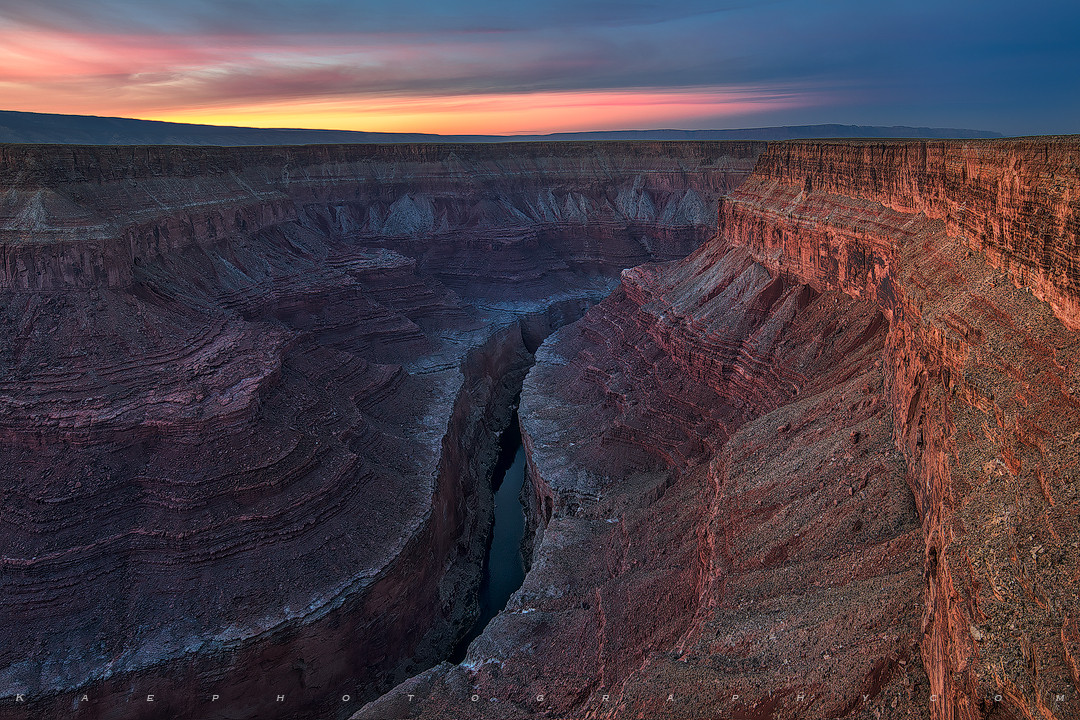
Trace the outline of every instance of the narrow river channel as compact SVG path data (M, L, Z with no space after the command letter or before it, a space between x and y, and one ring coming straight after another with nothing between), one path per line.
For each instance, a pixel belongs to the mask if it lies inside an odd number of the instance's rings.
M510 597L522 584L524 577L524 568L520 547L525 525L524 511L519 499L525 473L525 456L518 423L518 417L515 410L508 429L504 432L500 441L500 455L492 475L492 488L494 495L494 525L490 544L486 556L479 595L480 614L476 623L454 649L449 661L459 664L465 657L469 644L482 633L488 622L504 608Z

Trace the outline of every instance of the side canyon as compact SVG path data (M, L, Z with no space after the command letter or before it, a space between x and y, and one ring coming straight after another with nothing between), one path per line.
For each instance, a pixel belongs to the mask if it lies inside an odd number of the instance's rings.
M0 146L0 456L6 469L0 513L0 717L383 718L891 718L1061 720L1080 716L1080 487L1080 139L1037 138L1012 140L453 144L260 148ZM526 580L456 665L442 660L471 625L491 518L490 472L517 393L526 466Z

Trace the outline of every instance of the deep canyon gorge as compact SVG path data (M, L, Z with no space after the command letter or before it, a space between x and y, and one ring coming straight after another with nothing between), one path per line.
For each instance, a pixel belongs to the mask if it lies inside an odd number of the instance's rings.
M0 516L0 717L279 718L829 718L1080 718L1078 464L1080 460L1080 139L540 143L203 148L0 145L0 462L6 467ZM524 583L456 665L444 660L477 618L483 559L493 522L490 475L519 392L526 514Z

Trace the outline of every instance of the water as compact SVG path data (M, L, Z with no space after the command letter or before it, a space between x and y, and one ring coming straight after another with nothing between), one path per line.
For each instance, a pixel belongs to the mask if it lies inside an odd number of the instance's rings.
M522 584L524 577L524 567L520 547L525 525L524 511L519 500L519 493L524 480L525 468L525 456L518 425L518 417L515 411L510 425L500 440L501 451L491 479L495 505L493 532L485 560L479 595L480 614L476 623L453 650L449 661L459 664L465 657L469 644L482 633L488 622L504 608L510 597Z

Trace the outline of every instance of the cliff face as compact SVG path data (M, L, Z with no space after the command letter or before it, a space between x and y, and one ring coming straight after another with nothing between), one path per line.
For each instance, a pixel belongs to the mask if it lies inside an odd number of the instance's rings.
M471 649L465 664L430 669L366 708L357 717L467 716L821 718L1068 718L1080 716L1076 583L1080 578L1077 472L1080 392L1076 305L1078 145L1075 139L980 142L800 142L771 145L748 180L719 204L720 235L683 261L625 271L618 291L545 342L525 383L520 414L529 455L533 558L524 586Z
M1038 298L1048 303L1061 323L1074 330L1080 327L1080 202L1076 178L1079 159L1075 138L1041 138L1030 140L984 142L796 143L775 146L756 169L760 178L787 187L869 201L907 216L920 215L944 222L944 234L979 252L992 267L1003 270L1015 285L1031 290Z
M940 717L1068 717L1080 713L1075 634L1077 558L1076 432L1080 426L1076 318L1078 147L1075 140L786 147L764 159L752 181L721 205L721 224L731 241L748 246L773 273L795 275L876 302L892 327L885 355L886 394L896 422L896 445L904 452L909 482L918 504L925 540L926 586L920 646ZM857 184L861 188L852 201L829 191Z
M610 292L620 267L687 253L712 231L714 199L745 177L763 145L722 143L640 144L496 146L348 146L288 148L97 148L26 146L0 148L0 333L0 460L7 469L3 490L0 697L22 694L40 716L68 708L76 691L92 698L82 709L97 716L183 717L326 716L348 714L377 692L439 660L471 621L491 510L486 478L513 399L543 337ZM154 705L129 705L149 693ZM25 710L6 701L1 713Z
M226 148L14 146L0 147L0 241L5 246L0 288L46 290L79 287L126 287L132 282L134 268L184 248L232 244L260 230L296 220L334 237L426 238L437 272L449 272L447 250L473 242L476 250L510 245L515 233L498 234L489 240L459 231L529 228L517 242L574 241L576 264L619 270L629 261L682 256L711 234L714 199L746 176L764 143L524 143L500 145L383 145ZM604 238L628 231L634 242L617 257L604 253Z
M714 240L683 262L625 270L621 287L574 324L560 329L540 348L523 390L520 413L530 470L528 501L535 531L532 565L522 588L472 647L461 666L441 665L412 679L363 710L358 717L723 717L837 717L870 710L862 695L897 703L885 716L902 717L925 703L929 688L917 658L922 537L901 457L892 447L893 420L881 396L884 381L880 359L890 327L874 304L770 275L746 250Z

